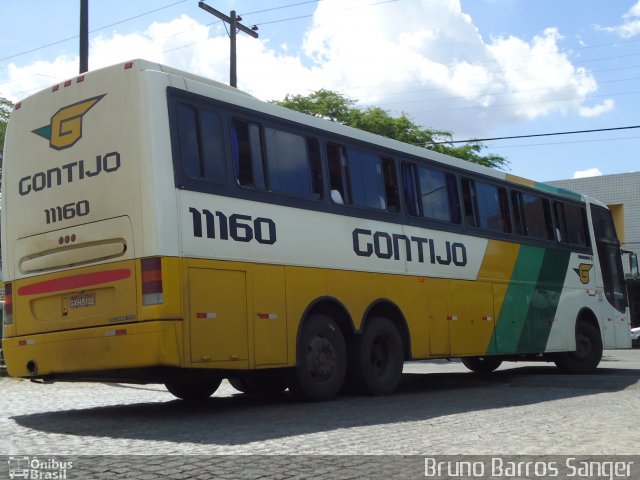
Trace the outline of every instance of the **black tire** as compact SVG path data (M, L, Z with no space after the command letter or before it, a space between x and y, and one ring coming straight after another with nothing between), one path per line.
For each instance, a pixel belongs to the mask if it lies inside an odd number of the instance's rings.
M315 314L304 322L297 347L297 358L296 367L292 370L289 385L290 389L297 398L308 401L326 401L335 397L342 387L346 376L347 364L347 351L343 335L337 323L325 314Z
M582 321L577 323L576 330L576 351L559 354L555 361L556 365L561 371L572 374L582 374L593 373L601 361L603 350L602 338L598 329L590 323Z
M494 371L501 365L502 361L498 358L490 356L481 357L464 357L461 359L463 364L470 370L476 373L489 373Z
M229 383L237 390L243 393L251 395L279 395L287 388L287 384L281 372L275 372L267 371L263 372L257 371L228 378Z
M364 332L360 335L355 337L350 351L349 374L349 386L357 393L372 395L384 395L392 393L397 387L401 380L404 360L404 352L402 340L397 328L391 321L383 317L376 317L366 324Z
M165 386L169 392L178 398L187 401L198 401L205 400L208 398L217 390L221 383L221 378L203 382L171 382L165 383Z

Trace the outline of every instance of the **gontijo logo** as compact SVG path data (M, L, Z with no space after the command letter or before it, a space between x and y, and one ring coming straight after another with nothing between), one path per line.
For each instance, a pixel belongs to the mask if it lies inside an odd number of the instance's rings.
M83 116L107 94L102 94L59 109L51 118L50 124L34 130L32 132L48 140L51 149L62 150L73 146L82 136L82 124Z

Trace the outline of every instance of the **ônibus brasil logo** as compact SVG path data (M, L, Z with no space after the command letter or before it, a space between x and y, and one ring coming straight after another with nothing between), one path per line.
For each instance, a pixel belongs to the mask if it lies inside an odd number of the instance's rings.
M33 130L32 132L48 140L50 148L61 150L72 147L82 136L82 126L83 116L107 94L102 94L59 109L51 118L50 124Z

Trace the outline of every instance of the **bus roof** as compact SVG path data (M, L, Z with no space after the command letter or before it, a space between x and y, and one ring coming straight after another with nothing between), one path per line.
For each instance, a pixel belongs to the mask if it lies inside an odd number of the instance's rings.
M534 181L447 155L430 150L426 148L402 142L331 121L327 119L306 114L260 100L246 92L211 79L154 62L142 59L136 59L91 71L81 76L98 74L113 69L134 68L140 71L155 71L179 77L217 89L216 96L220 100L237 105L265 114L274 116L316 129L347 137L367 143L371 143L396 152L426 159L456 168L499 179L531 188L542 192L560 196L576 201L600 203L583 195L565 189ZM23 102L28 102L32 97L39 96L47 90L51 91L51 87L32 95L17 103L15 109ZM68 80L60 83L59 85L67 84Z

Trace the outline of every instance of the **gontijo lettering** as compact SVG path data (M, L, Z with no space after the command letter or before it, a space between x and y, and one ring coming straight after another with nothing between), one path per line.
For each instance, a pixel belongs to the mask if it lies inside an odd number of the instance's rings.
M353 249L357 256L369 257L373 255L378 258L399 260L405 255L408 262L415 261L419 263L428 262L432 264L448 265L452 264L459 267L467 266L467 251L464 243L445 241L443 245L430 238L410 236L380 231L374 231L357 228L352 231Z
M111 152L103 155L96 155L95 162L86 162L83 160L75 161L64 165L39 172L29 176L22 177L19 182L19 195L24 196L36 192L62 185L62 184L97 176L102 173L111 173L117 171L121 165L121 157L119 152Z

